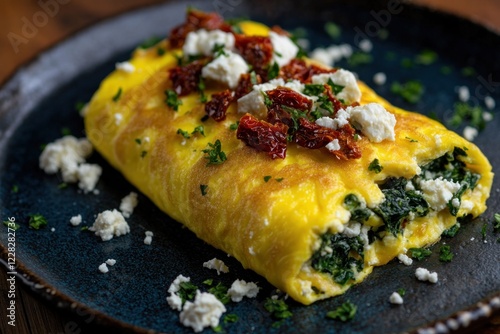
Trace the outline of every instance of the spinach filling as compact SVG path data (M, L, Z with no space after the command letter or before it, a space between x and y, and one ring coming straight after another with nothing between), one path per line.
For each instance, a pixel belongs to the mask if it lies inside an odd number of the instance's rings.
M474 189L481 175L470 171L459 157L468 155L464 149L456 147L453 152L449 152L442 156L421 167L422 173L409 180L402 178L389 178L379 186L384 195L385 199L379 206L372 209L366 207L355 194L348 194L344 200L344 205L351 213L351 222L357 222L362 224L373 215L377 216L382 220L383 225L371 228L368 232L369 243L382 238L389 232L395 236L402 233L406 222L417 217L424 217L429 213L430 209L429 205L419 190L419 180L430 180L440 178L461 184L459 189L448 203L448 208L451 214L456 216L460 206L453 205L454 198L459 201L467 189ZM357 272L362 271L364 264L364 243L360 236L350 237L343 234L334 234L327 232L321 236L321 246L314 253L311 259L311 265L317 271L330 274L336 283L344 285L355 278ZM406 186L411 182L412 186Z

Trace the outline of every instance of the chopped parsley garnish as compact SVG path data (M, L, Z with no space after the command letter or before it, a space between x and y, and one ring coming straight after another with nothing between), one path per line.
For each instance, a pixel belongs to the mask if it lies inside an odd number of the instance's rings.
M47 221L45 217L43 215L39 214L32 214L30 215L29 216L29 227L37 230L47 225Z
M139 145L141 145L142 142L140 138L137 138L133 140Z
M458 232L460 228L460 223L456 223L456 224L449 228L444 231L443 230L442 236L452 238L450 237L454 237Z
M290 317L293 315L285 301L281 299L266 298L264 305L265 308L274 318L279 319L285 319Z
M3 221L3 224L9 228L15 231L20 228L20 224L16 223L12 221L6 220L8 221Z
M364 260L364 244L359 236L351 237L341 234L324 233L321 237L321 244L319 249L315 251L311 259L311 266L317 271L330 274L335 282L343 286L355 278L356 272L360 272L363 268Z
M269 80L271 80L275 78L279 75L280 68L277 62L274 62L270 67L269 65L268 73L267 75Z
M405 296L406 292L407 291L403 288L399 288L397 291L397 292L401 297Z
M204 284L208 286L211 286L213 283L213 279L206 279L206 280L202 282Z
M236 121L236 122L229 125L229 129L233 131L238 129L239 123L239 121Z
M421 248L410 248L409 251L411 255L411 257L419 261L420 261L430 256L432 253L429 249Z
M368 169L368 170L373 172L377 174L381 172L383 170L383 166L381 166L378 159L376 158L369 164Z
M312 96L318 96L323 93L325 89L323 85L319 84L305 84L305 86L303 92L305 95Z
M500 230L500 215L499 213L495 213L494 216L494 220L493 227L495 231L496 231Z
M453 126L459 126L465 121L469 121L472 126L480 130L483 130L486 124L486 122L483 117L483 109L479 105L473 106L465 102L459 102L454 105L454 112L449 122Z
M147 49L159 43L162 39L161 37L154 36L152 37L151 37L142 42L138 47L142 49Z
M281 182L285 179L282 177L280 178L279 178L274 179L278 182Z
M412 138L407 136L407 137L404 138L408 140L411 142L418 142L418 140Z
M205 136L204 127L205 126L201 125L196 127L195 127L193 131L190 133L193 135L197 133L201 134L201 135Z
M487 229L487 225L485 222L482 226L481 231L482 239L485 240L486 238Z
M215 59L216 58L222 55L226 56L227 55L225 52L225 44L220 44L216 43L213 47L212 51L214 55Z
M69 185L65 182L63 182L58 185L58 189L66 189L68 186Z
M251 71L250 74L250 80L253 86L254 85L258 84L257 76L255 71Z
M198 287L190 282L182 282L179 284L180 288L177 294L178 294L181 299L183 304L188 300L193 300L195 296L198 289Z
M185 138L188 139L190 138L190 135L188 131L183 130L179 128L176 133L179 134Z
M90 231L88 226L82 226L80 230L81 231Z
M212 144L213 143L208 143L209 148L202 150L202 152L206 154L205 158L208 160L207 166L210 165L217 165L221 164L225 161L227 160L226 154L222 151L221 141L218 139Z
M448 245L442 245L439 250L440 256L439 255L439 260L442 262L451 262L451 259L452 261L454 255L453 254L451 251L451 247Z
M414 104L419 102L424 92L424 87L419 81L411 80L403 84L396 81L391 86L391 92L402 97L406 101Z
M362 205L357 196L353 194L348 194L344 199L344 206L350 211L351 215L351 220L353 221L362 222L368 220L368 218L372 215L372 211L364 206L365 205Z
M223 322L226 323L234 323L238 321L239 319L238 315L234 314L228 314L224 316Z
M264 180L266 183L273 177L269 175L268 175L266 176L264 176Z
M166 52L166 50L164 48L160 47L158 47L157 50L157 55L159 56L163 56Z
M72 134L71 130L67 127L63 127L61 130L61 135L64 136L68 136Z
M430 65L434 63L438 58L438 57L437 53L431 50L423 50L421 53L416 56L415 61L417 64L426 65Z
M349 301L347 301L340 305L337 309L333 311L329 311L326 315L328 318L339 320L345 322L353 319L355 315L357 310L357 306Z
M269 97L265 92L262 92L263 97L264 99L264 103L266 106L267 107L271 107L273 103L271 99Z
M117 102L120 98L122 94L122 89L120 86L117 92L113 97L112 100L115 102Z
M181 98L180 100L177 93L173 90L166 90L165 92L166 98L165 102L169 107L173 108L174 111L178 111L178 107L183 104Z
M210 118L207 114L203 116L200 120L201 122L205 122Z
M207 194L208 185L202 184L200 184L201 195L204 196Z
M217 285L212 287L208 289L208 292L211 293L224 304L227 304L230 300L231 299L227 292L229 290L226 286L219 282Z
M203 77L200 77L200 79L197 85L198 92L200 93L200 102L202 103L206 103L208 99L204 92L206 87L204 82Z
M467 67L462 68L461 72L463 76L470 77L474 76L476 73L475 69L469 66Z
M360 52L354 52L348 60L348 64L353 67L361 65L366 65L372 63L373 59L372 55L368 53Z
M147 151L143 150L141 153L141 158L143 158L147 155Z
M337 95L343 90L345 86L335 84L332 80L333 79L329 78L327 84L331 87L334 94Z
M19 188L18 185L13 185L11 189L11 193L17 193L19 192Z
M332 22L326 22L324 26L325 32L333 39L338 39L341 35L341 27L336 24Z

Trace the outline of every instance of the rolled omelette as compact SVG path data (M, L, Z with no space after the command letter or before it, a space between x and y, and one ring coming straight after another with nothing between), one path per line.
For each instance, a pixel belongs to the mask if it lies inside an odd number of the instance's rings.
M163 211L211 245L226 252L301 303L308 304L343 293L352 285L360 282L377 266L383 265L412 248L420 248L437 242L444 231L485 211L493 177L488 160L475 145L427 117L392 106L363 83L335 77L346 70L328 68L296 55L287 60L284 51L278 52L279 42L290 38L285 31L249 21L240 22L235 29L214 14L189 11L186 23L174 29L168 38L148 48L137 48L128 62L119 64L114 72L104 79L89 103L84 119L87 136L99 153ZM271 41L274 60L260 65L250 51L260 50ZM237 64L241 57L249 66L240 66L241 77L230 77L238 67L216 64L225 57ZM225 73L225 77L212 76L209 69ZM196 81L182 80L183 76L195 76ZM193 47L198 54L188 54ZM208 41L217 34L212 45Z

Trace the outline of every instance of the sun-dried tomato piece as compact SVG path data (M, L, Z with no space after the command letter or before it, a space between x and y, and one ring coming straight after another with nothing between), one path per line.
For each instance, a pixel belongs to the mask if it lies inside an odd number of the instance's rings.
M169 75L171 80L173 84L173 88L179 96L184 96L189 94L192 92L197 90L198 82L199 84L202 69L205 63L204 61L197 60L184 66L178 66L173 68L169 70Z
M271 108L275 106L284 106L306 112L310 110L313 104L312 100L301 94L289 88L285 87L277 87L276 89L270 90L266 92L269 99L272 103Z
M235 47L239 54L244 58L246 62L250 64L255 72L263 77L267 77L267 68L271 61L273 54L273 47L270 38L265 36L249 36L238 34L235 39Z
M277 25L273 25L270 30L280 35L286 36L289 37L292 35L290 33L279 26Z
M186 22L172 29L169 36L169 40L171 48L178 48L183 46L185 40L188 33L194 31L201 29L212 30L220 29L227 32L231 31L231 26L225 22L223 18L219 14L215 13L207 13L196 10L189 10L187 14Z
M299 127L295 134L295 140L298 145L311 149L318 149L324 147L335 139L339 142L340 150L330 151L330 152L339 158L344 160L360 158L361 154L360 150L353 138L355 130L348 124L337 130L332 129L321 126L304 118L299 118Z
M331 69L323 68L313 64L308 66L305 61L301 59L296 58L291 60L288 64L282 67L280 71L280 77L286 80L297 80L303 83L311 83L312 76L319 74L326 73L334 73L337 69Z
M273 159L286 157L287 135L288 128L284 123L271 124L264 121L261 121L249 114L245 114L240 120L237 132L237 138L241 140L251 147L259 151L266 152Z
M235 98L238 99L243 96L246 95L252 91L254 85L263 83L261 78L260 75L256 74L253 77L252 74L247 73L243 73L240 77L238 84L235 90Z
M341 101L337 99L332 90L332 88L330 85L326 84L325 85L325 92L329 100L330 101L331 101L333 106L334 114L335 115L338 110L344 108L344 107Z
M234 100L234 96L232 91L228 89L221 92L213 94L211 100L205 104L205 110L208 116L212 117L215 121L219 122L225 119L227 110L230 105Z

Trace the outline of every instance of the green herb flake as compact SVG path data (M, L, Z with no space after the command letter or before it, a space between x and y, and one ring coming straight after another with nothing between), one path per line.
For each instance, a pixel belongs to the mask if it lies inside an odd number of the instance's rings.
M66 189L68 186L69 185L65 182L63 182L58 185L58 189Z
M30 215L29 216L29 227L33 229L38 230L43 227L47 226L47 221L45 217L43 215L39 214L32 214Z
M419 81L411 80L402 84L398 82L394 82L391 86L391 92L402 97L406 101L413 104L419 102L424 92L424 87Z
M186 139L189 139L190 137L190 135L188 131L183 130L179 128L176 133L182 136Z
M181 299L183 304L188 300L192 300L195 298L196 292L198 289L198 287L190 282L181 282L179 285L180 288L177 294Z
M197 85L197 88L200 95L200 101L201 103L205 103L209 100L208 99L205 93L205 87L206 89L205 83L202 77L200 77L200 79Z
M381 28L383 29L378 29L377 35L379 39L384 40L386 40L389 36L389 31L386 29L385 29Z
M334 94L337 95L343 90L345 86L335 84L332 80L333 79L329 78L327 84L331 87Z
M227 292L228 292L228 288L226 286L219 282L217 285L212 287L208 289L208 292L211 293L224 304L227 304L231 299Z
M452 261L454 255L453 254L451 251L451 247L448 245L442 245L439 250L439 261L444 262L451 262L451 259Z
M201 195L204 196L207 194L208 186L209 185L201 184L200 183L200 187Z
M122 89L123 88L119 87L117 92L112 98L113 101L116 102L119 100L122 94Z
M282 177L280 178L276 178L276 180L275 178L276 182L281 182L285 179Z
M206 280L202 282L204 284L208 286L211 286L213 283L213 279L206 279Z
M398 294L402 297L404 297L406 293L406 290L403 288L399 288L397 291Z
M281 299L266 298L264 305L265 309L270 313L271 313L272 317L276 319L285 319L290 317L293 315L285 301Z
M449 66L442 66L440 69L441 74L446 75L448 75L452 73L452 68Z
M7 220L8 221L3 221L3 224L10 229L14 230L15 231L19 229L20 228L20 224Z
M418 54L415 58L415 62L418 64L425 65L430 65L436 62L438 58L438 54L435 52L431 50L424 50Z
M432 253L429 249L421 248L410 248L409 251L411 255L411 257L419 261L420 261L430 256Z
M207 166L212 165L217 165L221 164L225 161L227 160L226 154L222 151L221 141L218 139L212 144L213 143L208 143L209 148L202 150L202 152L206 154L205 159L209 160L208 161Z
M442 236L445 237L451 238L455 236L458 232L460 228L460 223L456 223L456 224L449 228L444 231L443 230Z
M11 193L17 193L19 192L19 188L18 185L13 185L11 189Z
M178 111L178 107L183 104L181 98L180 100L177 93L173 90L166 90L165 93L166 96L165 103L175 111Z
M72 135L72 134L71 130L67 127L63 127L61 130L61 135L64 136L68 136Z
M265 178L263 178L266 183L273 177L269 175L265 176L263 177Z
M468 66L463 68L462 67L461 74L464 76L468 77L472 77L476 74L476 70L472 67Z
M212 327L213 332L217 333L221 333L223 332L223 328L222 325L219 325L215 327Z
M86 103L81 101L79 101L75 103L75 107L76 111L78 111L80 113L86 105Z
M383 166L381 166L378 159L376 158L369 164L368 169L368 170L374 172L376 174L380 173L383 169Z
M311 96L318 96L324 92L325 90L325 89L324 85L318 84L305 84L304 91L302 92L306 95Z
M90 231L88 226L82 226L80 230L81 231Z
M155 36L151 37L142 42L138 47L142 49L147 49L152 47L159 43L163 39L160 37Z
M139 145L143 144L142 143L142 140L140 138L136 138L134 141Z
M412 68L414 65L414 61L412 59L408 58L403 58L401 61L401 66L404 68Z
M340 26L332 22L326 22L324 26L325 33L329 34L327 35L333 39L338 39L341 35L342 32Z
M205 126L201 125L196 127L195 127L193 131L190 133L193 135L197 133L202 134L200 135L205 136L204 127Z
M236 121L236 122L229 125L229 130L233 131L237 130L239 125L239 121Z
M335 310L329 312L325 315L329 318L339 320L345 322L353 319L355 315L357 310L357 306L349 301L346 301Z
M157 55L159 56L163 56L166 52L165 48L161 47L158 47L157 50Z
M267 73L268 79L269 80L271 80L275 78L279 75L280 68L277 62L274 62L270 67L269 65L268 71L268 75Z
M407 136L407 137L404 138L411 142L418 142L418 140L412 138Z
M499 213L495 213L494 215L494 219L493 226L495 232L500 231L500 215Z
M471 125L479 130L483 130L486 126L486 122L483 117L483 109L478 105L474 106L469 104L465 102L459 102L454 105L454 111L452 116L449 120L449 123L453 126L457 127L461 125L465 121L470 121Z
M144 158L147 154L147 151L144 150L142 151L140 156L142 157L140 158Z
M371 54L358 51L354 52L348 60L348 64L353 67L359 66L361 65L365 65L369 64L373 62L373 57Z
M227 314L226 316L225 314L223 321L225 324L230 323L234 323L238 321L239 319L238 315L234 314Z
M487 229L487 223L484 223L482 226L481 231L482 239L484 240L486 239Z

